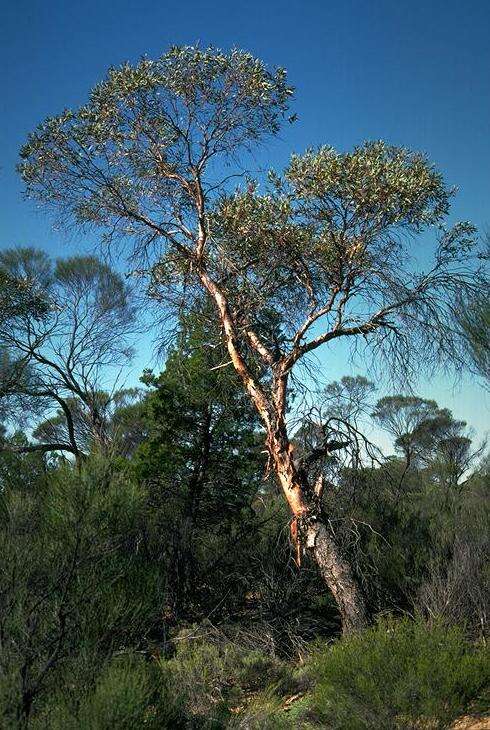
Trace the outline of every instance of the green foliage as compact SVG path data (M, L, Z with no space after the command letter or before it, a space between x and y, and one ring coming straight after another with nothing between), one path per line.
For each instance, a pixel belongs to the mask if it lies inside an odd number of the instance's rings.
M254 694L267 684L279 693L293 686L290 676L290 669L284 662L255 650L249 650L223 637L213 642L213 626L204 624L181 631L175 638L176 652L172 658L161 662L160 666L168 696L173 698L192 726L211 728L227 727L233 715L230 711L242 705L247 695Z
M258 422L257 416L241 389L235 372L229 367L219 368L227 356L223 348L208 348L209 334L199 319L185 324L189 329L178 341L167 357L165 370L158 378L148 373L143 381L154 389L145 405L151 435L133 459L133 467L142 479L150 479L158 475L163 480L166 465L179 482L189 479L197 457L206 445L206 478L209 484L205 497L210 498L219 473L219 494L215 495L225 507L231 499L240 499L238 483L242 485L243 505L253 493L258 483L257 469L254 469L258 443L255 432ZM250 488L245 488L245 481L250 482Z
M469 703L478 700L490 681L488 648L484 647L473 647L465 638L462 630L438 624L429 627L422 621L407 620L396 623L385 621L361 635L346 639L326 649L320 650L314 661L314 671L317 681L313 694L312 711L328 727L349 730L373 729L415 728L424 722L435 728L444 728L455 718L467 710Z
M33 728L49 727L53 730L111 730L116 727L125 730L142 727L172 727L163 722L164 718L160 715L158 725L154 724L158 710L151 703L154 692L153 679L150 668L140 657L122 656L111 660L100 672L93 689L80 695L77 702L70 704L64 696L59 694L52 706L31 724Z
M237 49L227 53L212 48L174 47L155 61L144 57L137 65L126 64L109 70L106 79L94 88L86 105L75 111L66 111L60 116L47 119L29 138L21 153L20 171L31 193L49 201L57 198L45 187L43 179L56 171L57 184L72 215L82 222L117 222L121 207L132 221L131 227L139 227L144 197L149 203L156 193L170 196L179 183L179 177L188 177L194 168L219 154L227 156L278 131L280 121L286 111L292 90L288 87L284 70L268 71L262 62ZM85 162L95 153L97 168L106 182L100 185L101 177L96 173L97 185ZM81 169L86 185L72 187L72 173ZM127 230L127 223L121 221L123 229Z
M111 662L103 673L98 679L94 692L79 714L79 728L109 730L116 727L129 730L144 724L150 702L151 686L148 675L142 662L131 662L116 659Z
M269 188L261 193L258 184L249 183L248 188L222 195L210 215L209 229L218 245L209 244L209 264L238 321L258 329L272 354L289 352L283 341L305 342L302 354L338 337L364 335L379 356L385 354L390 368L406 368L414 359L414 348L425 354L416 361L428 365L440 359L462 357L461 339L453 330L454 300L464 292L473 291L482 279L475 228L466 222L447 229L445 223L452 194L442 177L422 155L379 141L366 143L345 154L324 146L293 157L282 176L271 172ZM413 258L414 244L411 238L433 227L440 233L430 274L415 271ZM316 321L325 334L317 340L308 329ZM264 328L264 316L267 311L274 327ZM407 326L415 320L424 324L415 328Z
M38 484L42 484L46 470L46 463L44 457L40 454L36 453L24 454L12 452L8 450L2 450L0 453L0 491L6 499L9 492L20 488L25 489L27 493L36 488ZM16 445L26 445L29 441L22 432L17 432L9 438L9 443ZM2 436L5 438L6 434L0 435L0 444Z
M0 570L1 635L10 637L0 653L3 722L7 724L15 717L27 719L32 713L42 712L46 700L56 689L70 694L70 676L76 677L78 693L89 688L102 667L115 651L147 644L146 637L157 624L163 598L163 578L156 565L148 565L143 554L136 549L140 533L140 522L145 503L145 493L121 474L115 475L107 463L89 464L79 476L67 466L31 484L10 485L5 492L9 518L0 531L0 542L3 558Z
M31 316L36 319L40 319L47 314L49 306L43 290L29 272L11 272L3 265L4 261L0 260L0 325L12 319L20 317Z
M187 332L179 338L178 345L168 355L165 371L158 378L148 373L144 380L152 388L143 405L147 435L132 456L130 468L137 480L147 488L154 514L148 517L162 537L157 545L164 543L174 610L194 611L197 603L207 600L214 601L220 593L226 610L226 595L232 601L243 596L244 584L234 570L227 586L221 580L229 560L229 546L243 539L252 539L247 533L246 524L254 532L253 524L257 521L251 505L261 485L260 477L263 466L256 432L257 418L245 395L238 386L236 374L229 368L220 368L224 355L222 348L207 348L208 332L201 321L186 321ZM206 575L206 580L200 580L198 575Z
M448 213L450 193L445 186L442 177L424 156L400 147L388 145L382 141L375 141L356 147L352 153L339 153L331 147L325 146L301 155L293 155L285 177L293 187L297 196L307 202L321 201L323 215L326 221L337 220L336 200L344 205L347 200L351 202L354 218L369 218L372 222L372 233L393 225L402 225L418 230L424 226L439 222Z
M372 612L400 610L412 612L414 604L429 615L442 614L449 620L468 624L477 637L488 630L483 607L488 600L485 558L488 548L488 467L484 463L460 484L447 477L452 474L452 463L437 450L436 457L419 468L407 469L404 461L393 458L378 468L344 469L340 477L338 488L327 492L324 499L325 508L336 526L337 538L363 581Z
M468 352L476 372L486 381L490 381L490 300L486 291L465 301L461 299L457 312L456 318L464 333L467 344Z

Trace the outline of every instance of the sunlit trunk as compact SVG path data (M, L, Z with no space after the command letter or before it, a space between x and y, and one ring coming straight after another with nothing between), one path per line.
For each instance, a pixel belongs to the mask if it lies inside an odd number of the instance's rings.
M273 467L293 515L292 534L296 544L298 558L302 549L310 553L339 608L344 634L359 630L367 625L367 615L365 602L362 591L355 578L348 562L342 555L331 533L320 508L320 501L308 484L307 475L300 475L296 469L285 423L288 374L292 365L283 363L280 368L252 331L248 333L251 345L273 372L272 390L267 394L253 376L240 351L238 332L225 295L202 266L199 273L202 284L216 303L230 359L257 411L267 432L267 444Z

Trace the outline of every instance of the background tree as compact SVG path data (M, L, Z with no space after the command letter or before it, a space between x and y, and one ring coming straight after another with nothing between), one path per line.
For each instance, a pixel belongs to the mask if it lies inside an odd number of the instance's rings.
M147 428L138 417L146 390L139 388L122 388L109 392L101 391L92 393L92 402L97 409L100 421L100 428L103 432L103 441L98 433L94 439L92 409L87 408L83 402L75 397L64 397L64 402L70 412L78 450L85 454L95 447L102 447L106 450L110 449L111 453L127 457L131 454L146 436ZM60 407L54 414L43 420L38 420L32 434L34 439L42 444L70 443L70 433L64 409Z
M451 194L440 175L423 156L379 142L368 143L349 153L338 153L328 146L293 157L283 176L271 175L270 188L261 194L251 180L244 190L231 191L227 164L278 131L291 92L282 69L271 74L261 62L238 50L226 55L213 49L174 48L160 58L111 70L83 107L46 120L23 146L20 170L30 195L56 208L65 220L104 227L106 234L131 236L138 251L151 261L151 292L162 301L192 308L204 292L214 304L228 356L262 420L271 463L292 512L299 546L311 553L338 604L346 631L361 628L366 622L364 599L351 569L337 547L306 469L296 460L286 417L291 373L301 360L319 347L343 339L368 345L375 363L406 374L412 364L446 362L460 356L461 345L452 326L456 294L471 294L478 289L473 226L463 223L445 229ZM430 267L416 265L414 237L430 229L440 232Z
M144 402L144 415L148 434L132 456L131 467L141 483L147 486L157 515L168 514L164 525L167 535L168 553L165 557L169 582L169 600L166 606L173 616L192 615L197 602L200 606L209 592L210 578L203 580L202 576L215 571L218 564L228 577L228 583L221 586L220 596L221 610L225 610L231 601L239 601L244 591L239 574L230 583L230 573L224 567L230 558L227 554L243 541L253 540L253 526L258 521L252 506L262 487L263 457L257 432L258 418L232 369L219 367L223 357L223 347L216 347L215 322L207 318L209 310L183 320L181 330L167 359L164 372L157 377L147 372L143 380L152 389ZM209 600L215 600L218 575L212 578L213 590Z
M430 467L433 473L438 475L448 486L456 486L475 458L482 453L483 447L473 452L471 450L471 436L464 421L457 421L448 409L441 409L435 401L413 396L394 395L384 397L378 401L372 415L376 422L394 438L395 449L404 455L405 467L402 478L411 467L415 466L421 469Z
M372 415L376 422L393 437L395 448L401 452L405 458L407 468L409 468L415 455L417 446L421 447L419 436L423 438L430 423L434 421L440 412L436 402L415 396L394 395L384 397L378 401Z
M0 343L4 356L2 371L2 399L11 403L11 419L15 422L15 414L42 411L45 417L53 408L58 410L35 432L42 438L41 443L10 447L18 450L67 451L78 457L93 443L106 448L109 442L108 415L121 368L131 357L130 341L136 326L134 301L130 289L120 276L95 257L74 257L53 263L43 252L32 249L10 249L0 253L0 272L21 281L32 281L42 294L45 307L43 318L31 309L19 309L0 324ZM105 392L104 387L112 378L111 391ZM112 371L113 377L108 377L108 371Z
M457 319L462 329L468 345L468 353L474 369L483 379L487 386L490 379L490 304L487 292L461 302L457 314Z
M22 313L29 312L33 315L40 317L45 313L47 304L41 291L37 290L35 282L27 276L20 278L13 275L3 269L0 273L0 313L1 321L4 322L10 318L18 316Z

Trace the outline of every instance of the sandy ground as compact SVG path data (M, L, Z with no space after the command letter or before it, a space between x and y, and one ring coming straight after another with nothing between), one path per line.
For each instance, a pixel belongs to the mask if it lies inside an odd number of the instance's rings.
M479 717L464 716L451 725L451 730L490 730L490 717Z

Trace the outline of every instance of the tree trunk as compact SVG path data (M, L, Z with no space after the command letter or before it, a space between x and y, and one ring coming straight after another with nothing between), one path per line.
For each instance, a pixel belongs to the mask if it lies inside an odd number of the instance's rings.
M367 615L364 597L348 563L342 555L322 515L319 498L308 484L307 476L300 475L294 463L292 446L289 441L285 421L288 374L299 356L294 359L287 358L278 363L252 330L247 332L251 346L273 373L272 393L268 396L254 377L240 351L238 330L225 295L209 275L204 266L200 263L199 276L204 287L216 303L231 361L256 409L267 432L267 446L274 469L292 512L298 545L310 552L335 600L339 609L344 633L356 631L367 625Z
M177 532L174 538L173 553L170 571L170 583L172 587L173 598L172 611L176 617L185 616L190 604L189 599L195 590L195 579L196 575L194 537L196 515L206 483L212 441L211 422L211 410L209 406L205 406L201 414L202 421L193 459L194 463L190 477L181 521Z
M294 536L300 551L308 552L316 563L322 577L333 596L339 610L343 634L356 632L366 627L368 623L367 611L363 592L354 575L350 565L341 552L329 528L327 520L322 513L319 496L309 484L306 475L298 472L293 459L293 450L282 428L269 436L269 448L277 476L293 515Z
M317 519L309 524L306 530L305 548L310 552L318 567L321 575L335 599L340 614L343 634L348 634L356 632L366 628L368 620L364 596L360 587L354 577L350 566L341 553L327 526Z

